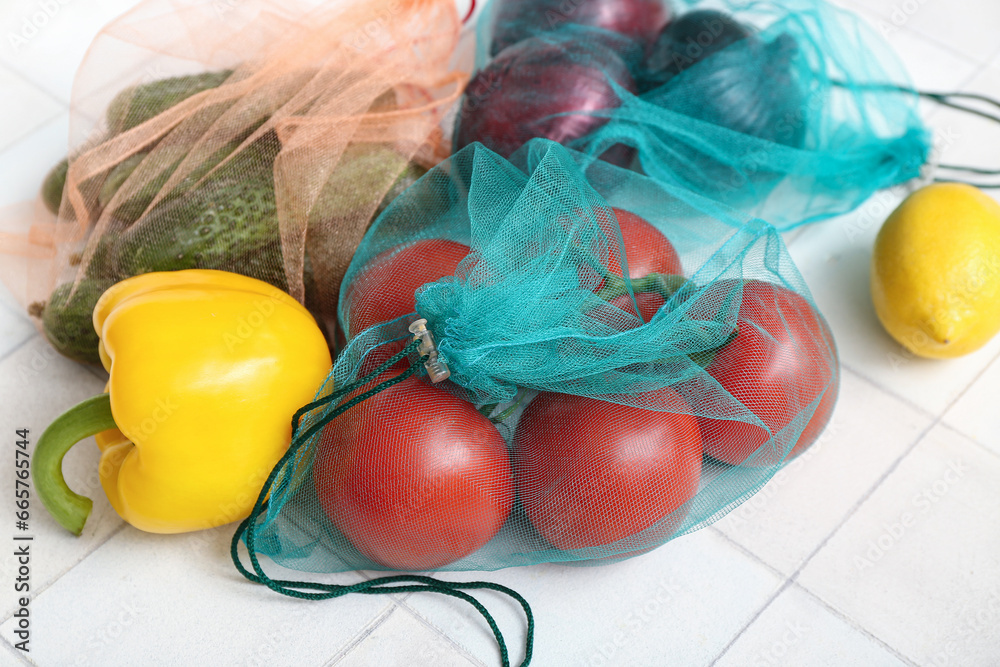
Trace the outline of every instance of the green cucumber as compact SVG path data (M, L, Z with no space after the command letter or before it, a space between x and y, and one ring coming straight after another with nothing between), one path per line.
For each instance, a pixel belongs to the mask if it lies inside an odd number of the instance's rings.
M49 171L44 180L41 189L41 195L43 202L48 210L56 216L59 212L63 191L65 186L68 170L68 159L63 159Z
M57 351L67 357L81 362L99 365L101 364L98 348L99 339L92 322L94 306L103 292L113 284L111 280L84 278L70 298L73 282L61 284L54 290L49 299L41 308L41 316L44 335Z
M113 98L106 111L106 116L109 130L112 136L129 130L143 123L196 94L220 86L233 73L230 69L168 78L125 88Z
M193 95L219 86L232 74L231 70L212 72L164 79L123 89L113 99L106 112L110 137L114 136L141 124ZM47 209L54 214L58 214L68 171L68 159L63 159L50 170L43 182L41 189L42 199ZM102 205L106 203L140 160L138 154L127 159L113 169L101 189ZM106 184L117 170L113 185ZM166 170L163 183L169 175L171 170Z

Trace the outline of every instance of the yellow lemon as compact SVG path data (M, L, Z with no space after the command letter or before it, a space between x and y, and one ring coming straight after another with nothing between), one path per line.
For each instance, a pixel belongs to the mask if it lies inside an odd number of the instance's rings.
M933 358L950 358L970 353L985 344L1000 330L1000 204L973 186L953 182L926 186L910 195L888 218L880 230L875 243L871 275L871 292L876 312L884 327L896 340L917 355Z

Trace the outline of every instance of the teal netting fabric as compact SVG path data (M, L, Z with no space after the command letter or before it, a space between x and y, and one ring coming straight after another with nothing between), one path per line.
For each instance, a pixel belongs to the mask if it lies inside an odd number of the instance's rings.
M292 569L321 572L357 569L484 570L549 561L599 564L635 555L718 519L759 489L790 458L814 442L830 418L838 387L839 369L834 341L774 227L690 192L537 138L507 159L479 144L470 145L428 173L392 203L368 231L345 276L338 317L348 340L318 397L326 396L374 370L412 341L409 324L423 317L452 376L435 384L422 372L383 390L334 418L286 463L269 489L268 511L252 526L256 551ZM301 428L305 430L346 400L408 368L407 360L305 416Z
M457 147L479 141L507 156L532 136L546 137L623 166L629 165L664 183L689 189L767 220L782 230L850 211L877 190L918 177L930 151L930 135L918 116L917 95L908 90L908 76L887 42L856 15L821 0L726 0L722 1L590 0L584 3L549 0L492 0L479 26L479 72L468 87L456 128Z

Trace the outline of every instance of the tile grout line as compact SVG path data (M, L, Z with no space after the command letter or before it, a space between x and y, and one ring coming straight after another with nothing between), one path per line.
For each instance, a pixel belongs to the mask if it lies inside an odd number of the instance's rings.
M877 380L865 374L851 364L841 361L841 367L876 390L888 395L892 398L899 401L922 416L932 420L936 418L935 414L926 408L916 403L908 397L900 394L882 384Z
M947 404L943 410L938 420L947 425L943 420L950 410L966 395L973 385L977 383L992 366L995 363L1000 362L1000 350L996 355L984 365L975 375L961 390L952 401Z
M43 130L60 119L63 112L69 113L67 109L40 123L28 131L20 135L12 141L4 146L0 151L0 156L16 147L20 143L36 133Z
M794 583L791 579L787 578L769 598L764 603L747 621L713 659L709 662L707 667L714 667L725 655L737 641L773 603L779 596Z
M404 602L415 593L409 592L403 594L395 593L388 594L389 600L393 602L396 607L401 607L420 622L432 630L454 648L457 652L466 657L477 667L486 667L486 665L470 654L467 650L426 620ZM323 665L333 665L336 661L343 660L352 649L380 626L381 622L365 632L365 627L358 634L364 633L364 636L353 640L336 655ZM370 581L380 574L361 569L352 570L363 580ZM303 530L293 519L292 524ZM424 572L426 576L434 573ZM392 610L386 613L387 617Z
M982 64L977 58L957 50L947 42L938 41L936 37L924 33L905 24L899 25L892 24L892 19L867 6L856 0L848 0L855 9L842 8L849 11L863 21L874 32L878 32L878 26L869 24L867 17L857 10L863 10L871 13L871 18L877 18L879 22L890 24L897 30L922 39L973 65ZM891 40L884 36L883 40L892 46ZM896 53L894 45L892 49Z
M978 448L984 451L988 454L994 457L1000 458L1000 453L991 447L986 445L975 438L966 434L948 422L942 421L940 425L943 428L957 435L970 442Z
M124 530L127 524L122 522L120 526L107 535L107 537L89 551L82 555L78 560L58 574L49 582L43 586L35 590L29 599L33 602L61 579L111 540L111 539ZM0 619L0 624L5 623L13 618L13 613Z
M53 120L57 119L64 113L68 112L69 108L66 104L54 98L50 92L34 84L28 83L33 90L52 100L56 104L57 108L53 114L36 125L29 127L26 131L7 143L0 142L0 154L5 152L25 138L33 134ZM27 80L19 73L15 73L20 80L27 82ZM4 66L0 61L0 67ZM8 68L7 71L13 71Z
M27 326L33 333L37 333L38 330L36 326L29 317L25 317L19 312L12 309L4 304L0 303L0 315L4 315L12 319L17 324ZM9 340L6 336L2 337Z
M391 603L389 607L367 625L360 630L354 635L349 642L323 664L323 667L331 667L346 658L348 654L376 630L387 621L390 616L397 611L399 604L393 600L390 600Z
M797 589L802 591L810 597L816 600L819 604L859 632L874 641L912 667L917 667L911 660L901 654L894 648L880 639L863 626L859 625L856 621L828 603L817 595L797 582L791 580L791 575L787 575L778 569L719 529L713 524L707 528L740 552L788 582ZM733 639L733 643L746 633L751 624L747 624ZM773 600L768 600L761 610L762 614ZM712 663L713 664L724 656L721 652Z
M812 560L858 511L884 482L912 452L938 425L942 423L942 417L939 416L920 432L911 444L880 476L869 489L848 511L840 521L811 553L806 556L789 578L790 583L795 584L815 597L821 599L798 581L799 576ZM858 626L868 634L870 632L862 626Z
M404 602L401 601L396 603L423 625L430 629L443 639L459 653L470 660L476 667L487 667L487 665L470 653L467 649L452 638L452 637L441 630Z
M808 564L855 514L860 507L865 504L870 497L899 466L904 459L919 445L940 422L940 416L917 434L913 441L889 466L875 481L867 491L850 507L841 520L813 550L806 556L788 578L792 581L797 582L798 577Z
M960 92L973 92L966 89L970 84L984 72L992 66L988 63L977 63L976 66L970 74L959 82L957 90Z
M794 584L798 585L797 579L799 575L817 553L823 549L829 541L850 519L871 495L898 466L903 459L919 444L940 420L940 417L917 434L912 443L882 474L867 491L845 514L840 521L827 535L802 561L793 572L789 575L775 594L768 598L765 602L732 639L725 645L720 653L709 663L709 667L714 666L730 649L735 643L785 589Z
M713 524L706 528L722 538L739 551L754 560L783 580L791 578L776 567L770 564L738 542Z
M984 64L975 57L956 49L946 42L941 42L934 37L926 34L922 31L904 26L898 28L907 32L911 35L921 39L947 52L951 55L977 67Z
M841 362L841 366L879 390L904 403L909 407L920 413L924 416L938 421L945 416L950 409L954 406L994 363L1000 361L1000 350L998 350L993 358L988 360L951 400L947 403L938 415L921 406L905 395L900 394L896 391L885 386L878 381L859 370L851 364Z
M916 663L890 645L885 642L862 625L858 624L856 620L852 618L797 582L793 582L793 586L811 598L833 615L837 617L854 629L875 642L881 646L894 656L911 667L919 667Z
M812 598L830 613L839 618L860 633L873 641L902 662L912 667L918 667L915 663L856 622L801 585L789 578L785 581L774 595L770 597L752 618L741 629L712 661L708 667L716 665L739 639L768 608L772 605L775 600L787 590L794 588L803 592ZM749 554L759 561L760 559L752 554Z
M24 340L19 343L0 357L0 363L10 357L24 347L36 337L40 335L36 330L34 333L30 335Z
M740 544L721 531L713 524L707 527L725 541L742 553L763 566L768 570L778 575L782 582L778 589L772 596L768 598L752 617L748 620L712 660L707 667L713 667L747 631L752 625L792 583L790 576L786 575Z
M36 664L22 652L17 649L5 638L3 638L1 643L7 652L15 654L20 663L34 667Z
M986 64L988 66L993 66L995 63L1000 64L996 62L1000 59L1000 46L988 57Z
M70 103L65 101L48 89L40 85L26 76L18 69L14 67L8 62L0 62L0 67L11 73L21 81L35 90L39 91L56 103L65 111L69 111L70 107Z
M841 520L829 533L813 551L809 553L788 577L776 593L767 600L764 604L730 641L709 665L709 667L716 664L755 621L789 585L795 585L805 591L812 592L797 582L799 575L813 558L819 553L839 530L854 516L857 511L898 467L901 462L921 443L937 425L948 426L942 422L943 416L953 404L959 400L973 383L978 379L979 375L969 382L960 394L947 405L940 416L936 417L915 437L913 441L879 477L868 490L845 514ZM774 568L747 550L716 528L717 533L746 553L770 569ZM859 626L866 634L870 634L863 626ZM870 382L874 386L883 390L877 383ZM856 376L856 371L845 366ZM926 411L919 410L926 415ZM980 373L985 372L985 367Z
M791 581L791 575L787 576L790 585L815 599L819 604L860 632L888 650L888 651L913 667L917 667L914 663L862 626L845 614L831 605L811 591L804 587L796 581ZM709 527L740 551L768 569L782 577L787 577L782 572L762 559L713 525ZM735 638L739 638L749 626ZM722 657L721 653L717 659Z
M32 331L26 335L23 339L15 343L14 347L0 355L0 363L15 353L31 340L36 333L37 333L32 326Z

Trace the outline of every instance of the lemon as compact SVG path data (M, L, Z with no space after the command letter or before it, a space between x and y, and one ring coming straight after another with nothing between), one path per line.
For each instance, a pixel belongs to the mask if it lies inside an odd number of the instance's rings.
M1000 329L1000 204L973 186L954 183L928 185L913 193L887 218L875 241L871 275L871 292L877 316L889 334L916 355L933 358L952 358L972 352L988 342Z

